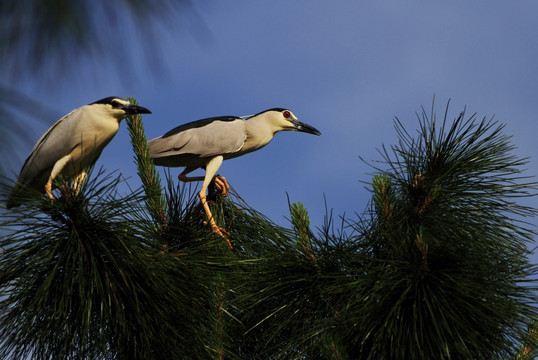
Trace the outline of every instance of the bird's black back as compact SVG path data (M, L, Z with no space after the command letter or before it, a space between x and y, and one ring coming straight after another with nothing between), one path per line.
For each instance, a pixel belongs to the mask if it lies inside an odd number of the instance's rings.
M172 129L163 135L162 138L168 137L189 129L202 127L207 125L215 121L223 121L225 122L230 121L234 121L242 118L233 116L220 116L218 117L212 117L198 120L184 124Z

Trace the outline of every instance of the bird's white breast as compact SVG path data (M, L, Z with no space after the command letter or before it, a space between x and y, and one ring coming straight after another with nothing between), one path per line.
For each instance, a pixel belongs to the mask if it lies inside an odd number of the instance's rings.
M98 109L91 109L88 105L79 109L79 113L66 119L66 124L60 130L68 132L67 136L60 138L65 138L67 143L66 146L71 149L72 161L75 162L81 161L85 163L90 164L95 161L102 151L105 146L109 143L118 131L120 121L112 116L108 112Z

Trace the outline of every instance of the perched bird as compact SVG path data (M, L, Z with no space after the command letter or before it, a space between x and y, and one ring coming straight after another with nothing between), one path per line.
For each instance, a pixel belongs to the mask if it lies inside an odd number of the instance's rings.
M105 146L109 143L118 131L121 120L129 115L151 113L148 109L131 103L125 99L117 97L108 97L74 110L60 119L45 132L37 142L22 168L16 184L7 201L7 209L21 204L21 191L26 187L42 190L43 189L50 199L54 199L52 192L54 179L60 175L64 178L69 178L73 180L75 191L79 191L87 176L89 169L97 160Z
M228 193L229 186L225 178L215 174L224 160L240 156L259 149L268 144L276 133L280 131L298 131L318 135L322 134L313 127L299 121L291 111L283 108L273 108L249 117L243 117L228 116L208 118L181 125L159 137L149 141L150 153L156 165L170 167L186 167L177 179L184 182L195 181L204 181L199 193L199 197L208 218L210 226L214 232L225 238L231 248L231 244L225 235L230 235L226 230L218 226L213 218L206 199L206 189L212 181L225 197ZM198 168L205 168L205 177L187 177L187 174Z

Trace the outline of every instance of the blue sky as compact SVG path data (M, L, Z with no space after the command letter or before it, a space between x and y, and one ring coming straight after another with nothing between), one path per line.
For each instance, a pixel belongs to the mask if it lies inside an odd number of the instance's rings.
M131 55L125 57L122 67L103 58L83 59L52 87L50 81L26 81L20 85L27 94L49 104L52 110L49 121L33 128L35 140L59 117L73 109L107 96L132 96L154 113L143 118L148 138L157 137L179 124L206 117L221 115L248 115L273 107L290 108L300 120L317 128L324 134L320 137L299 133L279 133L269 145L260 151L224 163L220 171L248 204L279 224L287 225L287 191L292 201L301 201L308 208L313 226L321 226L325 213L324 196L335 214L362 212L371 196L361 181L370 182L372 169L358 158L370 161L381 159L377 151L381 146L394 144L397 138L392 121L396 115L410 131L417 129L416 113L422 104L429 112L434 94L439 117L443 114L447 101L451 98L450 117L454 118L466 105L468 114L492 117L507 125L504 133L512 135L518 157L532 157L526 175L535 176L538 172L537 134L538 72L538 3L534 1L334 1L236 1L231 2L197 1L194 12L187 11L172 24L162 24L155 44L144 44L145 38L130 29L110 35L127 46L148 55L150 62ZM105 150L98 163L110 171L117 169L130 178L130 185L139 185L126 126L122 124L119 133ZM34 144L29 142L21 151L20 166ZM161 47L161 56L145 52ZM524 200L536 207L536 198Z

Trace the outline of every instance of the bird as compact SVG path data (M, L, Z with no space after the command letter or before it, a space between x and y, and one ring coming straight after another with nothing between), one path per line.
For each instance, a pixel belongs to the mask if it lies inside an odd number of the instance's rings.
M211 117L183 124L148 142L150 153L155 165L167 167L185 167L178 177L181 182L204 181L198 195L213 232L226 239L228 246L233 247L225 235L231 235L227 230L217 225L213 217L207 202L206 190L211 183L226 197L230 187L225 177L216 174L224 160L234 158L260 149L267 145L273 138L274 134L281 131L297 131L317 135L322 135L320 131L309 125L299 121L292 111L284 108L272 108L253 115L244 117L230 116ZM205 176L190 177L186 175L199 168L205 169Z
M118 131L121 120L132 114L150 114L151 111L141 106L135 105L122 97L107 97L74 110L64 116L51 126L38 140L22 167L15 185L8 198L6 206L8 209L20 205L24 202L24 189L28 187L45 192L50 199L55 200L52 192L54 181L60 175L64 178L70 178L73 182L75 194L79 192L85 180L92 165L96 162L105 146L109 143Z

